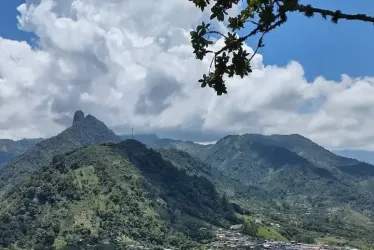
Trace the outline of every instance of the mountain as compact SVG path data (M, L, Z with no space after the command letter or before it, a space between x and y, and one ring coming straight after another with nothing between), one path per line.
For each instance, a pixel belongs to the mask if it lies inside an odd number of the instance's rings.
M195 223L224 224L240 219L258 225L257 235L263 237L276 236L276 238L320 243L343 242L358 247L374 247L374 166L357 160L336 155L301 135L276 135L266 136L257 134L229 135L210 145L203 145L192 142L163 138L150 134L118 137L103 124L91 115L86 116L79 110L74 117L73 125L55 137L39 142L12 162L0 169L0 194L3 198L0 207L0 215L10 213L10 217L19 218L15 221L6 216L0 226L4 237L8 239L3 245L13 242L26 247L37 244L54 236L53 244L63 245L71 241L96 242L117 239L128 242L135 241L145 245L152 241L161 244L159 237L165 239L166 245L174 245L191 237L201 237ZM129 193L136 195L132 197L147 214L156 216L150 221L162 226L156 230L158 237L150 239L144 234L145 220L139 212L129 213L121 210L128 205L120 203ZM67 223L60 223L59 229L53 232L54 225L44 226L44 217L49 221L53 218L62 221L68 218ZM113 212L103 218L90 210L96 207ZM44 237L31 233L36 228L53 228L39 233ZM24 218L30 207L46 217L27 213L28 217ZM9 228L18 227L16 234L9 235ZM74 220L84 225L82 231L74 224ZM237 213L236 218L232 216L231 205ZM108 201L108 206L102 208L102 200ZM131 184L133 179L140 180L140 184ZM190 220L194 221L193 226L183 223ZM121 232L125 229L122 236L108 232ZM147 147L136 141L127 138L132 138L142 141ZM168 209L160 209L159 201ZM69 186L75 190L64 193ZM105 142L121 143L99 145ZM282 225L276 228L269 226L275 224ZM93 232L94 237L84 238ZM112 169L121 162L119 169ZM128 184L125 192L121 187ZM14 216L12 210L19 211ZM73 218L77 214L83 218ZM71 217L58 217L63 214ZM260 223L264 218L267 224ZM60 234L61 227L66 231ZM165 227L170 234L165 234ZM139 217L140 221L133 220ZM22 241L26 237L26 243Z
M133 139L137 140L145 144L150 143L154 141L156 141L160 139L156 134L152 133L148 134L143 134L125 135L121 135L119 136L122 140Z
M211 225L228 226L230 221L237 222L233 215L231 206L219 195L211 182L204 177L191 174L167 161L157 152L134 140L127 140L117 144L111 143L82 147L66 153L54 156L52 161L34 172L27 178L9 190L0 202L0 248L13 249L61 249L68 245L85 247L105 243L115 244L118 250L125 245L140 245L161 249L156 246L172 247L179 249L193 249L197 241L212 238L211 233L198 230L202 226L207 227Z
M374 166L351 158L342 157L329 151L307 138L297 134L287 135L275 135L246 134L242 135L229 135L219 140L214 144L206 145L169 139L159 139L145 141L149 146L159 150L172 148L184 151L210 166L216 176L223 176L227 186L232 186L225 191L230 193L241 192L255 194L249 189L253 188L260 192L263 198L266 192L277 198L284 197L284 193L290 193L294 196L306 195L310 196L323 194L328 199L337 202L346 202L351 201L359 203L361 207L365 204L365 208L371 206L374 193Z
M188 153L184 151L173 148L161 148L157 150L165 160L169 161L175 166L180 169L182 169L188 173L188 174L193 175L202 176L206 178L210 178L214 175L212 171L213 171L210 165L207 164L197 158L192 156Z
M283 234L290 238L309 236L318 239L327 234L336 235L345 239L352 244L361 245L355 241L359 240L374 245L370 235L374 234L374 166L357 160L336 155L301 135L275 135L267 136L256 134L245 134L243 135L230 135L223 138L211 145L202 145L189 142L174 141L168 144L165 149L157 149L164 155L163 150L168 150L172 148L185 151L206 165L200 169L207 169L210 174L210 178L218 190L227 194L231 200L259 215L274 219L284 226ZM174 154L173 159L178 159L182 167L189 166ZM194 167L190 166L191 171L197 172ZM297 234L293 230L300 230Z
M249 142L266 147L275 147L287 149L289 151L294 153L308 161L315 167L320 168L318 171L326 170L332 174L338 175L342 172L346 172L357 177L361 175L365 180L367 176L374 177L374 167L366 162L359 161L353 157L354 155L347 153L346 157L334 153L326 149L307 138L297 134L285 135L271 135L267 136L259 134L245 134L243 135L230 135L220 140L221 142L227 138L234 138L238 137L243 138ZM142 134L138 135L134 135L134 140L135 139L155 149L161 149L172 148L184 151L204 161L207 161L205 154L209 154L216 147L217 143L213 144L205 145L200 144L189 141L184 141L167 138L160 138L155 134ZM132 138L128 136L122 136L122 138ZM212 164L208 159L208 164Z
M30 147L43 140L42 138L38 138L34 139L24 139L16 141L8 139L0 139L0 167L13 160L20 155L29 149Z
M37 169L49 163L52 159L53 155L70 151L78 147L109 142L119 142L121 139L116 135L102 122L91 115L87 115L86 118L82 111L77 111L75 114L72 126L55 136L40 142L30 148L16 159L8 164L0 168L0 196L9 188L23 179Z
M374 153L373 151L357 150L334 150L333 152L338 155L345 157L356 159L363 162L371 164L374 164Z
M119 135L122 140L130 139L134 139L139 141L155 149L162 148L169 148L173 147L174 148L178 148L178 146L176 145L194 144L193 142L186 142L184 141L167 138L161 138L159 137L155 134L137 134L133 135Z

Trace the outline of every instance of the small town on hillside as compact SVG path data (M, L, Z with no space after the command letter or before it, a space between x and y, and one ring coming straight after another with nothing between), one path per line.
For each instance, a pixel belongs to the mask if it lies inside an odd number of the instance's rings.
M232 226L230 229L216 228L215 231L215 240L208 244L208 250L213 250L217 249L222 250L227 250L231 249L244 250L250 249L255 250L360 250L356 248L347 247L349 246L344 247L329 245L308 244L295 242L296 241L287 242L273 241L250 237L239 232L238 229L240 229L241 224ZM139 246L131 245L127 249L137 250L141 249L144 250L151 249L143 246ZM175 250L177 249L165 248L163 250ZM205 228L200 228L200 230L208 230Z
M237 231L235 226L230 230L219 228L215 230L216 236L216 240L210 244L210 250L217 249L251 249L258 250L262 249L279 250L359 250L355 248L345 247L341 247L329 245L306 244L302 243L298 243L293 241L289 242L270 241L256 238L252 238Z

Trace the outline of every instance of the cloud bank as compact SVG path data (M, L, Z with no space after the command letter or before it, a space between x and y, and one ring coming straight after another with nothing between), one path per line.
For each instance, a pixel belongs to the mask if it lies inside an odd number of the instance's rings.
M253 62L254 73L249 77L229 79L227 96L217 97L212 89L201 89L197 81L202 74L207 72L210 61L197 61L192 52L188 32L206 17L188 1L166 0L26 0L25 4L19 6L19 28L34 33L38 39L37 47L32 47L27 43L0 38L0 138L48 137L53 135L70 125L74 111L80 109L101 119L117 133L128 133L133 126L136 132L156 132L162 135L198 141L212 141L225 134L257 133L272 134L277 133L284 134L299 133L327 147L334 148L344 147L374 149L374 77L352 78L344 74L339 82L328 81L321 76L310 82L305 81L303 66L292 60L286 66L264 65L262 55L257 55ZM219 46L223 41L219 40L215 46Z

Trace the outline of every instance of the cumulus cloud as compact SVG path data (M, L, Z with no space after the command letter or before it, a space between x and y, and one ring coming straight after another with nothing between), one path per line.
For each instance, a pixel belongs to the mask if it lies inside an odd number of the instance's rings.
M292 60L287 66L264 65L261 54L255 57L253 63L254 73L245 79L234 78L229 80L228 87L229 94L218 98L211 89L201 89L196 80L209 68L209 60L199 61L195 59L190 45L189 30L206 18L190 1L164 0L64 0L26 0L25 4L19 6L19 27L23 30L34 33L38 40L37 46L32 47L27 43L0 38L0 137L13 138L52 136L70 125L74 110L81 109L96 116L118 133L128 133L133 126L136 132L156 132L166 136L198 141L212 141L225 134L251 133L280 134L300 133L325 146L333 148L350 147L374 149L374 77L354 78L344 75L339 82L328 81L321 76L310 82L305 81L303 66ZM224 41L220 40L213 46L219 46Z

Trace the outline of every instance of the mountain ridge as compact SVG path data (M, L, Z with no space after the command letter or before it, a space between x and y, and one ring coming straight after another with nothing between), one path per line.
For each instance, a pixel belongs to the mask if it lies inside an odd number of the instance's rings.
M372 242L369 235L374 232L374 212L372 208L374 204L374 166L357 160L336 155L310 140L300 135L274 135L268 136L256 134L245 134L243 135L229 135L222 138L213 144L207 145L195 144L178 141L171 141L166 145L166 149L172 148L184 151L197 158L210 167L210 173L217 172L210 177L220 191L226 193L230 199L255 213L263 214L266 207L265 216L279 218L278 213L281 213L283 218L282 223L287 223L287 218L298 223L302 229L316 235L328 233L332 235L337 232L353 242L358 238L365 238L366 242ZM368 223L358 225L354 220L353 213L368 219ZM331 215L335 218L333 223L329 222ZM305 214L313 215L305 219ZM343 230L340 225L347 224ZM156 141L151 144L160 145Z
M344 157L356 159L362 162L368 163L374 165L374 153L373 151L363 150L332 150L333 153Z
M66 129L57 135L42 141L32 146L15 160L0 168L0 197L5 192L3 189L7 189L14 184L21 180L36 169L48 163L52 160L53 155L66 152L82 146L104 143L105 142L121 142L120 138L103 123L91 115L84 116L83 111L77 111L75 114L72 126Z
M12 246L18 249L50 249L54 247L58 249L69 245L82 247L107 242L121 246L128 245L165 246L173 246L179 249L191 249L197 244L189 238L213 237L209 235L203 236L198 230L211 224L223 226L234 218L230 206L226 206L212 184L206 178L187 174L162 158L159 153L134 140L127 140L119 143L107 143L82 147L66 153L54 156L51 163L32 173L28 179L14 186L0 202L0 246L7 247Z
M47 168L59 161L59 157L65 158L71 155L104 143L103 147L109 147L112 151L99 151L86 157L75 155L81 163L87 164L91 158L100 161L97 154L101 152L102 156L111 158L113 153L122 159L126 159L153 185L164 183L156 188L167 196L179 191L165 179L164 168L169 169L170 181L180 181L181 186L189 189L186 179L193 182L200 180L208 187L212 182L214 189L227 198L226 203L233 202L238 206L237 211L244 209L252 215L263 215L285 225L281 232L289 239L293 239L299 235L311 235L315 238L328 234L344 237L353 244L358 238L368 244L374 244L369 237L374 231L374 169L372 165L336 155L310 140L300 135L274 135L268 136L257 134L229 135L222 138L213 144L204 145L192 142L161 138L154 134L143 136L135 135L130 137L143 141L146 146L136 140L126 140L129 136L118 137L102 122L90 115L84 116L83 112L76 111L72 125L58 135L34 145L26 152L0 170L0 194L8 198L9 190L14 190L15 194L20 194L20 187L28 181L30 176L35 176L34 172ZM187 204L194 199L204 203L198 195L184 198ZM202 214L209 214L205 208L201 208ZM110 162L103 162L104 165L111 166ZM178 171L183 171L186 173L179 176ZM363 225L364 217L369 223ZM81 169L79 164L72 168ZM177 200L177 204L182 204L182 200ZM228 215L221 214L221 219ZM357 217L361 218L358 224Z

